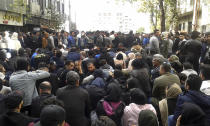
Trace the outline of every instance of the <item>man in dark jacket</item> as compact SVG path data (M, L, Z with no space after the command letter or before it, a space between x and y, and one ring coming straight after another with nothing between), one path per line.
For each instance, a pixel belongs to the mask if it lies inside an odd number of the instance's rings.
M5 105L9 110L9 111L1 116L0 117L0 126L28 126L29 123L33 121L32 119L28 117L21 114L20 111L22 107L23 103L23 98L21 93L17 91L15 92L13 92L7 96L4 100L5 101Z
M42 82L39 86L39 90L40 96L38 96L32 99L31 112L31 116L34 117L39 118L40 116L41 109L41 105L44 100L49 98L54 96L51 94L52 87L50 83L51 82L44 81L46 82Z
M57 94L57 98L62 101L64 102L64 107L66 111L66 121L72 126L88 126L88 119L90 112L90 104L89 95L87 91L79 87L79 81L80 79L79 74L73 71L69 71L66 76L66 80L68 85L62 88L58 89Z
M189 75L188 79L187 79L185 87L187 91L180 95L179 95L176 106L172 123L173 126L175 126L176 122L176 121L181 114L182 112L182 105L187 102L196 104L197 105L206 113L206 119L207 117L209 124L210 122L210 97L206 95L205 94L200 92L200 88L202 83L202 81L200 77L194 74L190 74L192 75Z
M202 47L201 42L198 40L196 39L198 38L200 33L196 31L193 31L191 37L193 39L188 40L182 47L180 50L180 57L183 57L181 58L180 59L180 60L183 64L182 59L183 58L184 58L183 61L186 62L191 62L189 63L193 64L193 68L198 72L199 66L199 59L201 55L201 51Z
M67 60L77 61L80 60L81 56L80 57L80 53L76 52L76 50L77 52L76 47L72 47L70 52L68 54L66 58L67 58Z
M74 70L75 66L74 62L73 61L69 61L69 60L65 62L65 68L60 68L57 73L58 81L59 81L58 84L59 82L58 86L61 87L67 86L66 85L66 81L65 83L66 79L66 75L69 71Z

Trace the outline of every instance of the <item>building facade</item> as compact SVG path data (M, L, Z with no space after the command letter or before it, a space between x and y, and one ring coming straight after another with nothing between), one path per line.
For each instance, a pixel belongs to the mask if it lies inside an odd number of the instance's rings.
M0 5L0 24L1 26L0 31L10 30L11 31L31 31L43 29L59 30L63 28L62 24L64 24L66 20L65 10L64 5L64 0L1 0L1 3L4 3Z
M179 0L179 4L181 14L179 20L179 29L180 31L191 32L196 29L194 28L197 27L196 30L201 32L203 33L209 31L210 31L210 1L208 0ZM196 7L197 4L197 9Z

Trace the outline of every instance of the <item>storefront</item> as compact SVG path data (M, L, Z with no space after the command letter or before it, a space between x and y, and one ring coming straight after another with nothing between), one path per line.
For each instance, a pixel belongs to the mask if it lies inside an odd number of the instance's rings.
M23 15L16 13L9 12L5 11L0 11L0 31L21 31L21 30L23 26Z

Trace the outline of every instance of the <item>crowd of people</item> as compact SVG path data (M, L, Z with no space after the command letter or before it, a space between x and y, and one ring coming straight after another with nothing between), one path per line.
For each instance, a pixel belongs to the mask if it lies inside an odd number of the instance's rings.
M39 31L28 33L4 32L0 33L0 126L210 126L210 31L202 34L196 31L190 33L180 32L170 33L165 32L161 34L159 30L154 30L153 34L134 34L132 31L128 34L100 31L93 32L75 31L67 32Z

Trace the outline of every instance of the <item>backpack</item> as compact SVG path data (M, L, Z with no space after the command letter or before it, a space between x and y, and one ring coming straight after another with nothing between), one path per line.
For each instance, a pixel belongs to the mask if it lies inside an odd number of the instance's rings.
M112 104L108 102L103 99L101 100L100 101L100 102L98 103L102 105L104 110L106 114L106 116L107 116L114 121L117 125L117 126L121 126L121 119L123 115L125 106L127 106L122 102L120 100L119 104L115 110L114 106L110 105ZM104 108L104 104L105 104L109 105L112 109L112 113L108 113L106 112L106 108Z

